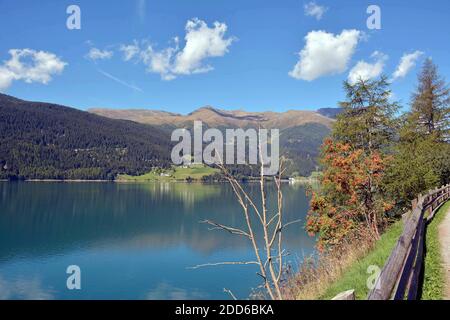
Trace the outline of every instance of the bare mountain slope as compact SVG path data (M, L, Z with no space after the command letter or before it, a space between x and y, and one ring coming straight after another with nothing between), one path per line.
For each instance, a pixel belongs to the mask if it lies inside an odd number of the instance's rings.
M240 110L236 110L230 111L218 109L208 106L196 110L188 115L184 115L162 111L130 109L102 109L96 108L88 110L89 112L115 119L124 119L146 124L159 125L178 126L192 125L192 121L199 120L211 127L228 127L232 128L241 127L259 127L284 129L298 126L310 123L315 123L330 127L334 120L315 111L291 110L282 113L272 112L248 112Z

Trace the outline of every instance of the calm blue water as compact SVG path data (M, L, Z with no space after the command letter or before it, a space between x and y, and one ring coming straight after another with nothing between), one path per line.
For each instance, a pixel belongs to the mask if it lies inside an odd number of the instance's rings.
M225 184L213 184L209 185L176 183L125 184L105 183L20 183L0 182L0 299L229 299L223 292L224 287L231 289L238 298L247 298L253 289L260 284L255 265L241 266L217 266L192 270L187 268L200 264L224 261L253 260L253 252L246 239L220 231L208 231L208 227L198 222L207 218L227 225L244 226L242 213L229 186ZM303 219L302 223L289 226L285 234L285 248L292 253L287 259L295 266L305 254L310 254L314 245L313 239L308 237L303 229L305 215L308 209L308 200L302 186L290 186L284 185L285 216L287 220ZM66 268L70 265L78 265L81 269L81 290L69 291L66 286ZM256 192L258 185L246 185L250 192ZM269 203L276 195L273 188L269 194Z

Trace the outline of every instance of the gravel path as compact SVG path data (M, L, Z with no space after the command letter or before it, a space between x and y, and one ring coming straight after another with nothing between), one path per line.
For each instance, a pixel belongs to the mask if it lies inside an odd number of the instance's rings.
M450 208L444 219L439 226L439 237L441 245L441 253L445 270L446 285L445 286L444 297L446 300L450 300Z

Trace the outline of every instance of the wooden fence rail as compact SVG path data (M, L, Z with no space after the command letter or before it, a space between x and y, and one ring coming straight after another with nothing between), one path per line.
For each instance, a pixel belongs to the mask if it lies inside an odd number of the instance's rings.
M420 195L412 203L412 210L406 220L403 232L380 274L373 289L369 292L368 300L387 300L391 299L398 300L413 300L418 299L421 287L421 276L423 271L425 238L427 224L431 221L434 215L441 205L450 199L450 183L448 185L432 190L427 195Z

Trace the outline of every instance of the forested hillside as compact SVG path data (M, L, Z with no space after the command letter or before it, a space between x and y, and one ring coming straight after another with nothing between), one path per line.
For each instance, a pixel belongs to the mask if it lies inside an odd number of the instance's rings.
M280 132L280 149L283 155L288 161L286 165L287 173L290 176L309 176L313 171L317 171L319 168L318 158L320 154L320 147L325 139L330 133L330 129L322 124L316 123L309 123L304 125L288 128Z
M169 132L178 127L192 129L194 121L202 121L206 128L216 128L225 133L225 129L242 128L271 128L280 130L280 147L281 155L287 158L285 175L290 176L295 175L308 176L317 169L318 165L317 159L320 147L325 137L330 133L330 129L336 117L342 110L341 108L326 108L315 111L293 110L282 112L248 112L241 110L222 110L208 106L196 110L191 113L184 115L155 110L117 109L89 109L92 113L116 119L125 119L156 126ZM258 166L230 166L230 171L237 176L241 177L259 175Z
M0 93L0 179L113 179L119 172L134 175L142 174L148 171L153 167L170 167L170 136L158 129L151 126L124 120L114 120L71 108L53 104L23 101Z
M185 120L178 122L173 119L173 123L161 121L157 124L140 123L128 120L108 118L95 114L53 104L26 101L0 94L0 179L103 179L112 180L119 174L138 175L145 174L155 167L168 168L171 164L170 157L171 145L170 138L172 130L179 126L191 128L193 122ZM270 116L270 123L280 128L280 142L281 154L288 158L286 175L308 175L317 168L318 164L316 160L319 155L319 147L330 131L331 119L313 112L299 111L293 111L275 116L271 113L260 113ZM251 114L232 112L228 115L218 114L216 110L203 108L195 114L201 113L200 119L205 120L205 129L212 126L207 121L213 121L217 128L225 132L226 128L241 127L248 128L256 125ZM230 170L237 176L242 177L258 175L258 166L230 166ZM150 111L146 116L158 118L158 113Z

